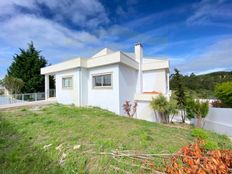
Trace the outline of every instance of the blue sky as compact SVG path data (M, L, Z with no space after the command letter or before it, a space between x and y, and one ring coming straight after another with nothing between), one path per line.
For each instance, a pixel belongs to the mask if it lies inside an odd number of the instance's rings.
M232 0L200 0L196 1L188 0L184 1L176 0L105 0L0 0L0 78L3 78L14 54L19 53L19 48L26 48L28 42L33 41L36 47L43 52L40 53L52 64L68 59L79 56L88 57L103 48L108 47L115 50L133 51L135 42L141 42L144 46L144 55L151 57L168 57L171 63L171 69L178 68L184 73L202 73L223 70L232 70Z

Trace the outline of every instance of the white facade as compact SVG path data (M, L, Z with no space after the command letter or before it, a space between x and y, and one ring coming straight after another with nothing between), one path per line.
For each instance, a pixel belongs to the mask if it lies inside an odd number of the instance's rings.
M119 80L118 82L119 76L119 66L116 64L113 65L105 66L94 68L89 70L88 83L88 105L93 106L102 107L100 108L106 109L119 114ZM112 87L108 88L103 88L97 89L93 88L92 81L92 76L95 75L101 74L105 74L107 73L111 73L112 75Z
M148 59L143 57L143 48L141 44L137 44L135 47L135 53L126 53L119 51L116 52L106 48L102 50L90 58L78 58L74 59L50 66L41 69L41 74L44 74L46 78L45 90L48 91L49 81L48 75L54 75L56 82L56 97L58 102L64 104L74 104L77 106L97 106L111 111L121 115L125 115L122 107L125 101L138 101L138 107L137 118L142 117L140 116L147 113L143 109L150 106L143 104L151 100L152 95L154 98L159 92L167 96L168 96L169 90L169 80L168 76L169 70L169 64L168 60ZM146 120L154 121L154 119L152 118Z

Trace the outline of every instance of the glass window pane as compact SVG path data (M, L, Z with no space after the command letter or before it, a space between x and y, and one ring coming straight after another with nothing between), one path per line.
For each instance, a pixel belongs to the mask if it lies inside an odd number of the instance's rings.
M94 86L102 86L102 77L100 76L95 76L94 79Z
M68 88L72 87L72 77L66 77L68 78L63 78L62 80L63 86L64 88Z
M109 75L103 75L103 86L111 86L111 74L107 74Z

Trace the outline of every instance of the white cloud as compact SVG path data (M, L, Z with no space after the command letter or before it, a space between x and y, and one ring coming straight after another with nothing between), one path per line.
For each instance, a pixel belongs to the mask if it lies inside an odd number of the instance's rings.
M210 69L205 71L201 71L195 74L197 75L208 74L209 73L222 71L226 71L228 69L224 68L212 68L214 69Z
M16 53L18 53L18 48L27 48L26 44L33 40L35 45L38 50L42 50L42 55L44 55L46 59L48 59L49 63L56 63L60 61L71 57L78 56L84 56L87 54L91 54L94 49L95 51L95 45L100 45L97 37L86 31L75 31L67 28L53 21L46 19L33 15L18 14L16 17L12 17L8 20L1 21L0 34L0 41L1 48L6 47L0 50L0 70L0 76L3 77L6 72L6 70L12 60L12 56Z
M226 0L203 0L198 3L194 4L193 7L194 12L187 20L187 24L208 24L212 23L216 24L215 20L219 19L232 20L232 10L231 12L232 7L232 3L227 3ZM219 21L218 23L220 23Z
M179 68L184 72L196 72L207 71L213 69L219 69L224 68L222 69L232 70L232 51L231 47L232 43L232 38L228 38L219 41L207 47L203 53L198 56L191 58L191 60L186 60L184 64L179 65Z
M54 0L37 0L37 3L45 5L52 11L55 15L64 20L69 20L70 18L72 22L80 26L85 27L95 27L99 25L100 24L104 24L108 22L109 22L104 6L98 1L100 0L58 0L60 1Z
M25 40L27 42L32 40L44 46L44 47L49 46L56 47L61 46L65 46L65 44L71 43L77 47L82 47L86 44L90 43L94 44L98 40L95 36L85 31L74 31L64 27L53 21L42 18L37 17L33 15L23 15L21 14L6 21L2 22L0 30L0 36L3 40L7 40L8 42L15 43L19 45L25 44Z
M17 12L17 6L24 7L32 9L36 9L35 8L34 0L1 0L0 3L0 14L1 16L6 15L11 15Z
M79 26L84 27L95 27L101 24L105 24L109 22L109 20L106 11L104 7L99 1L100 0L58 0L60 1L54 0L1 0L0 3L0 15L9 15L11 16L18 13L18 7L23 7L33 11L36 15L41 10L39 6L39 5L43 5L48 7L53 15L55 16L55 19L65 21L70 21Z

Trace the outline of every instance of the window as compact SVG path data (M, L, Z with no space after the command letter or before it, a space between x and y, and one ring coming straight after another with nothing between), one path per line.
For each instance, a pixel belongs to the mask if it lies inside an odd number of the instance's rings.
M72 77L64 77L66 78L62 78L62 87L65 88L72 88Z
M101 75L94 75L93 78L93 87L95 88L108 87L112 87L112 74L105 74Z

